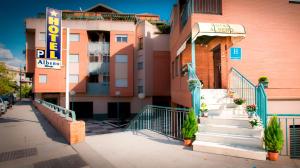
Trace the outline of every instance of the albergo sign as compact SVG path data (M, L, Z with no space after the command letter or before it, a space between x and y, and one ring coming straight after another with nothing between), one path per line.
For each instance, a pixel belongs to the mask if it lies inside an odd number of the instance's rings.
M61 41L62 33L61 25L62 21L62 15L60 10L58 10L50 8L46 8L46 51L44 50L38 49L36 50L37 62L37 67L40 68L45 68L60 69L62 64L61 59L62 55L61 50L61 45L62 39ZM40 53L44 52L44 54Z

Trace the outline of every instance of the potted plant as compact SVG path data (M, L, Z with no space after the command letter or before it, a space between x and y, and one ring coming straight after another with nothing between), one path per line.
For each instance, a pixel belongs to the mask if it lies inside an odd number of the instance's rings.
M239 109L243 109L243 104L245 103L245 99L240 98L236 98L235 97L234 102L237 106Z
M246 110L248 114L248 117L251 118L253 117L256 111L256 105L254 104L250 105L248 105L246 106Z
M231 90L229 90L228 93L228 97L230 98L234 98L234 96L235 92Z
M190 91L193 91L197 86L197 80L195 79L189 79L188 82L188 86Z
M263 84L264 88L268 88L269 81L268 77L264 76L263 76L258 79L259 85L260 83Z
M251 126L251 128L256 129L260 128L262 125L261 121L259 117L255 117L251 119L250 118L249 122Z
M190 109L186 118L184 121L184 123L182 129L182 133L184 140L184 145L186 146L190 146L192 145L192 141L195 135L195 134L198 130L198 125L196 117L193 109Z
M204 117L208 117L208 113L207 104L203 102L202 104L201 102L201 106L200 110L203 116Z
M283 136L283 132L276 116L273 116L270 120L267 127L264 131L264 140L266 148L268 152L268 156L269 160L275 161L278 160L279 154L283 146L284 140Z

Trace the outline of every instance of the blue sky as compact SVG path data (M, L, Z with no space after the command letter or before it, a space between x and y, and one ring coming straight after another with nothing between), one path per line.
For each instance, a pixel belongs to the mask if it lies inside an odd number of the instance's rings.
M98 3L102 3L118 10L125 13L148 13L159 14L163 20L169 20L170 15L173 4L175 4L177 0L2 0L0 7L0 19L1 23L0 30L0 61L5 61L11 65L17 66L25 63L25 57L23 53L22 53L25 48L25 35L24 22L25 18L37 16L35 15L40 12L44 12L46 7L50 7L60 9L64 9L79 10L80 7L84 10Z

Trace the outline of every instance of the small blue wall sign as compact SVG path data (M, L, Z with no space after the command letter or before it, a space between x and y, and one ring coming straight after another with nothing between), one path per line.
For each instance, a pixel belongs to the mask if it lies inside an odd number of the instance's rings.
M239 47L234 47L230 48L230 59L233 60L241 60L242 54L242 49Z

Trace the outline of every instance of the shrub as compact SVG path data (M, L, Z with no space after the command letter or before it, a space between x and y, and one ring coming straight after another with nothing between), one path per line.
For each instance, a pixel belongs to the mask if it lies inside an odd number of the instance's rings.
M239 98L235 98L234 101L234 103L238 105L243 105L241 104L245 103L245 99Z
M246 107L246 111L249 112L255 112L256 110L256 105L254 104L250 105L247 105Z
M267 127L264 132L264 139L265 145L267 150L271 152L277 152L281 151L281 150L283 146L284 141L283 136L283 132L278 121L276 116L273 116L269 122L268 126Z
M269 82L268 77L264 76L263 76L259 78L258 81L260 83L264 82L268 83Z
M196 117L193 109L190 109L186 119L185 118L184 123L182 128L182 132L184 139L193 139L195 134L198 130L198 125Z

